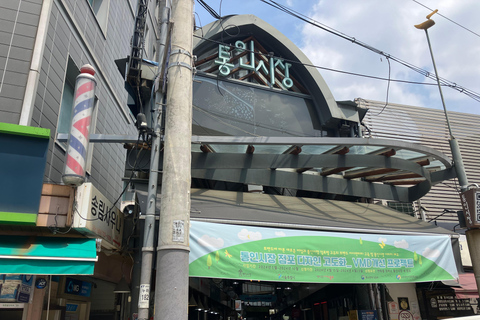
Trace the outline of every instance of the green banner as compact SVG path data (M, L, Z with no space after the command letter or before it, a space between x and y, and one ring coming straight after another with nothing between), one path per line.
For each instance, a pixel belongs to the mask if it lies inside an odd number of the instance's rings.
M450 280L458 278L449 235L430 235L422 236L369 234L326 232L220 224L192 221L190 232L190 277L205 277L272 281L334 283L390 283Z

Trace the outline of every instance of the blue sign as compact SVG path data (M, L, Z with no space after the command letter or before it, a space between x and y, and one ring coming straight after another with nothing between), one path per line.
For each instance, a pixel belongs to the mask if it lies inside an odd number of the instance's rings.
M38 278L35 283L35 287L39 289L44 289L46 287L47 283L46 279L44 278Z
M17 299L18 302L28 303L30 300L30 296L32 292L32 288L33 282L34 277L31 275L22 275L22 281L20 285L18 286Z
M90 297L92 285L90 282L86 282L79 280L67 277L66 279L65 288L65 293L73 295L81 296L86 297Z
M378 319L376 310L359 310L358 313L358 319L361 320L376 320Z
M74 304L68 303L66 305L66 311L69 312L75 312L77 310L78 306L78 304Z

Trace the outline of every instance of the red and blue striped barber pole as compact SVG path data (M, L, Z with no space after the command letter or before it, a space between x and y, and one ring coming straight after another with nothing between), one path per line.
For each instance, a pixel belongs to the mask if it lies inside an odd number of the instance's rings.
M87 64L80 69L81 73L77 76L76 81L71 126L67 149L67 157L64 172L62 179L66 185L78 186L84 183L85 179L85 165L87 156L89 141L89 133L92 114L94 106L96 82L94 75L95 71L92 66Z

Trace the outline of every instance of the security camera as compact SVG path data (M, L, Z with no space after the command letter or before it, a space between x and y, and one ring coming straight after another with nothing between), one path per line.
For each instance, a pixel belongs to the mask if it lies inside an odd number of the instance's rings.
M134 212L135 207L132 203L132 205L128 205L123 208L123 212L125 216L129 216L133 214Z
M138 130L141 132L145 132L148 130L148 126L145 114L141 113L138 113L137 116L137 121L136 125Z

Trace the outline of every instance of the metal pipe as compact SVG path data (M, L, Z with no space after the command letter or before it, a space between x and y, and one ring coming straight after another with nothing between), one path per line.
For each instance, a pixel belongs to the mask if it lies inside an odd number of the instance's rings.
M428 31L429 30L425 29L425 32L428 44L431 57L436 77L436 79L441 99L445 116L449 133L451 139L454 139L453 133L452 133L450 124L446 107L440 82L433 53L429 37Z
M375 285L376 296L377 312L378 320L382 320L384 319L383 306L379 287L382 285L376 284Z
M43 57L50 17L52 10L53 0L43 0L42 6L36 34L34 47L33 49L32 58L26 84L19 124L22 125L29 126L31 122L37 90Z
M140 279L140 287L138 303L138 320L149 320L150 294L150 288L154 250L155 230L155 215L157 191L158 179L158 168L160 156L160 152L161 132L164 94L158 89L155 98L155 105L153 109L153 127L152 144L148 190L147 205L144 229L144 243L142 249L142 259ZM167 39L169 12L168 6L160 7L159 10L162 10L161 16L160 37L158 47L163 49L157 51L157 60L160 62L164 60L164 49Z
M458 143L453 134L452 131L445 103L437 69L429 37L428 30L424 28L426 36L431 57L436 77L438 87L442 103L447 125L450 137L449 142L453 160L453 164L455 168L457 175L458 183L459 181L461 191L463 192L467 190L469 185L464 166L463 161Z

